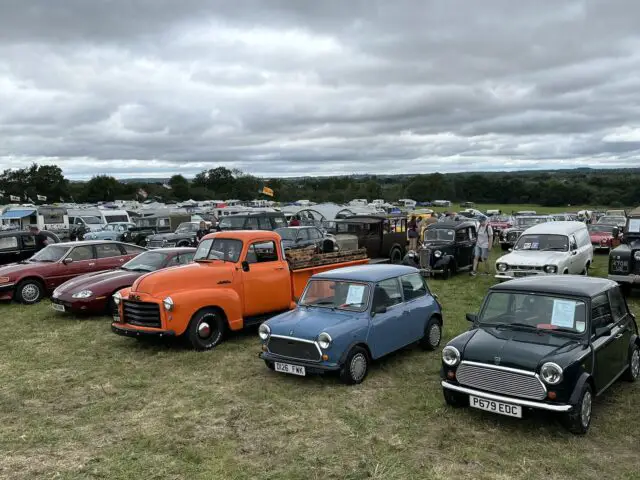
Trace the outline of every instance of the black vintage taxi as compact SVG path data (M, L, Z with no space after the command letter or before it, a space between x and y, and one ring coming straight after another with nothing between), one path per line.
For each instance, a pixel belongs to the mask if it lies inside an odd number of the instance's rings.
M593 398L601 394L620 377L633 382L640 376L640 342L635 316L630 312L618 285L607 279L578 276L560 276L551 281L546 277L527 277L495 285L489 290L478 315L468 313L467 318L472 324L472 329L452 339L443 350L441 374L445 401L452 406L466 406L521 419L524 409L540 409L562 414L569 430L577 435L588 432L591 421Z
M28 231L16 230L0 232L0 265L4 265L22 261L28 259L36 253L36 243L34 235ZM49 243L59 243L60 239L55 233L48 231L41 231L46 236Z
M445 221L431 224L425 229L418 255L420 267L423 273L429 275L439 275L446 279L456 272L472 269L473 263L473 251L477 236L475 221Z
M633 286L640 286L640 206L628 214L626 225L623 232L623 242L618 246L610 251L609 256L609 265L608 278L619 283L626 294L630 293Z

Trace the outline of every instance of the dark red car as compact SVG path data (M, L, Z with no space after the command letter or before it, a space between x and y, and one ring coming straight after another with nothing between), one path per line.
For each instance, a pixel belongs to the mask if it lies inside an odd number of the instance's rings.
M61 284L75 277L88 273L114 269L146 250L138 246L112 241L83 241L52 244L47 246L27 260L0 267L0 300L10 300L14 298L24 304L35 304Z
M130 287L136 279L147 273L164 268L186 264L191 262L195 253L196 248L167 248L144 252L134 258L117 269L104 272L93 273L77 277L64 283L54 290L52 297L52 309L63 312L88 313L101 314L105 312L111 314L115 307L112 300L112 295L123 288Z
M617 225L597 224L588 225L589 234L594 251L599 250L604 250L608 251L613 248L617 247L620 243L619 235L614 238L613 231L614 229L618 229Z
M492 229L496 238L499 238L500 233L504 230L513 227L514 222L512 217L505 215L494 215L489 218L488 222Z

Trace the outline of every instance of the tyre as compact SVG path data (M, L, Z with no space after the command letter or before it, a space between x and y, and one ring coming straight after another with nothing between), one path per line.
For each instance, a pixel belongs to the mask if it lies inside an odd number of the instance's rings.
M192 318L186 333L187 340L195 350L208 350L213 348L222 342L224 333L226 328L226 323L223 317L217 309L209 308L200 311Z
M20 282L16 288L15 294L18 302L25 304L34 304L39 302L44 295L44 287L37 279L28 279Z
M468 405L468 396L445 388L443 390L443 394L446 404L455 408L463 407Z
M389 255L390 261L390 263L395 264L400 264L402 260L402 253L401 251L398 247L394 247L391 251Z
M420 341L420 345L423 349L431 351L436 349L439 345L441 341L442 335L442 328L439 319L435 317L431 317L427 323L425 329L423 338Z
M341 368L340 375L342 382L348 385L353 385L361 383L366 377L368 372L370 359L367 352L364 348L356 346L352 348L346 358L344 363Z
M626 381L633 382L637 381L640 376L640 346L634 344L631 349L628 362L628 367L624 375L624 378Z
M177 247L187 247L189 246L189 242L179 242L177 245Z
M579 435L585 435L589 429L591 421L592 413L593 394L591 386L586 382L582 389L578 402L573 407L573 409L570 413L566 414L565 420L567 428L570 432Z
M580 273L583 274L581 275L588 276L589 269L590 267L590 263L587 263L585 266L584 270Z

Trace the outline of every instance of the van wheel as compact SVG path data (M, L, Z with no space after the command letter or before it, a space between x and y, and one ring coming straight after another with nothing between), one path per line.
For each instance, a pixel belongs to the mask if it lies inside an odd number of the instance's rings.
M219 311L212 308L199 311L191 320L186 335L191 346L196 350L208 350L213 348L222 342L226 326L225 321Z
M624 379L629 382L633 382L637 381L640 376L640 346L637 345L639 344L635 344L631 347L629 356L628 367L624 375Z
M16 298L21 303L29 305L37 303L41 300L44 294L44 289L42 285L38 280L32 279L28 279L19 283L16 289Z

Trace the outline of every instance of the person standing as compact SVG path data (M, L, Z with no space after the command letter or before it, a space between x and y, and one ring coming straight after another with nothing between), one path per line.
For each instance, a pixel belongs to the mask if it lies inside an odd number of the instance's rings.
M41 231L37 225L31 225L29 229L31 234L34 236L35 244L35 251L37 252L45 248L48 244L48 237Z
M203 237L209 233L210 233L210 231L207 227L205 221L201 221L199 224L199 228L196 233L196 235L198 243L200 242Z
M469 273L473 276L477 275L478 265L481 260L485 265L485 274L488 275L489 271L488 257L493 244L493 231L487 220L487 216L480 217L480 225L477 234L476 244L474 250L473 270Z
M418 235L419 237L418 230L418 224L415 216L412 216L407 226L408 235L409 243L409 250L417 251Z

